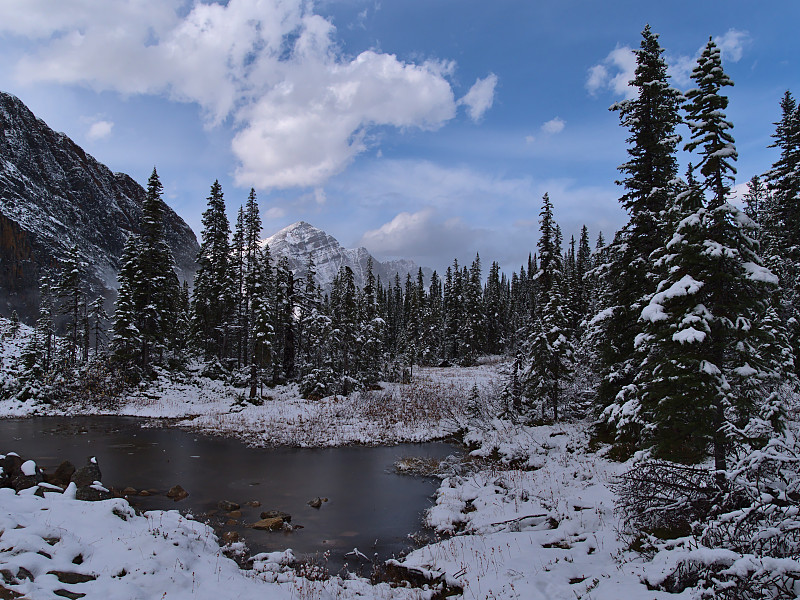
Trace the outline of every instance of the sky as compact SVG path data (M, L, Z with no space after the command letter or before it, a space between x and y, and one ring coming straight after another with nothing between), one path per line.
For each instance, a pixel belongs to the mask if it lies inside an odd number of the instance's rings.
M114 171L128 173L143 185L155 165L165 189L165 200L200 236L202 215L214 179L222 184L231 221L253 186L259 196L265 237L302 219L333 235L346 247L364 246L378 258L403 257L442 271L456 257L463 265L479 252L484 266L496 260L507 273L519 269L536 246L542 194L549 193L567 242L585 223L593 242L601 230L608 240L628 218L619 206L618 165L626 160L626 132L608 106L631 95L630 81L644 24L659 34L674 86L687 91L694 62L710 36L722 48L724 68L734 82L728 112L739 153L737 188L769 168L778 155L769 146L784 91L800 94L800 2L717 0L660 2L579 0L317 0L113 0L1 0L0 5L0 90L15 94L54 129L62 131ZM691 158L681 154L681 170Z

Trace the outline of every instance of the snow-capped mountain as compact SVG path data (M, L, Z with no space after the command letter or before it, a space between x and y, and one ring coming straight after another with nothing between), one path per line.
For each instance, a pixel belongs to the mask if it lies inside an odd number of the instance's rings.
M340 268L346 265L353 270L356 286L363 287L366 279L368 261L371 255L364 247L352 249L344 248L334 237L304 221L300 221L286 227L262 242L268 244L274 257L286 256L296 277L301 278L305 276L308 255L313 259L318 284L327 291ZM373 274L379 275L384 286L392 283L397 273L403 282L409 273L415 278L420 267L412 260L396 260L381 262L373 258ZM426 285L432 273L431 269L423 268Z
M38 118L15 96L0 92L0 312L8 314L14 310L29 321L38 310L38 279L43 270L56 266L72 245L76 244L82 258L88 265L91 293L112 298L120 259L127 236L138 231L145 190L128 175L112 172L87 153L65 135L54 131ZM195 234L175 212L168 208L164 214L167 241L175 257L181 279L193 277L198 246Z

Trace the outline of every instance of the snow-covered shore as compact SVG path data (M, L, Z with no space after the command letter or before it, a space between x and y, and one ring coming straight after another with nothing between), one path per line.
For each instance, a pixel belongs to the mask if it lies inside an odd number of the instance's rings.
M638 600L693 597L693 587L678 594L649 589L648 581L659 581L673 566L662 560L650 561L636 550L636 536L629 534L615 508L614 478L630 466L610 460L589 444L589 423L580 420L551 426L527 427L486 417L474 419L476 395L484 405L497 395L500 364L494 359L472 368L417 369L413 384L382 384L383 389L314 401L302 400L293 386L271 389L260 404L248 403L241 390L190 371L178 376L165 375L110 407L40 405L33 401L0 400L0 416L43 414L117 414L168 419L170 424L242 438L255 445L329 446L347 444L384 444L435 439L460 431L472 450L463 462L432 467L443 475L434 506L426 514L427 523L439 537L396 563L431 580L427 587L395 586L354 577L319 579L310 572L291 568L291 551L256 556L247 570L227 557L212 528L175 511L152 511L138 516L122 498L88 503L52 491L40 496L0 489L0 591L3 597L57 598L59 589L90 598L364 598L420 599L436 597L438 581L463 590L464 598ZM14 362L22 347L18 339L6 336L3 342L2 381L15 377ZM81 583L70 583L69 572L84 576Z

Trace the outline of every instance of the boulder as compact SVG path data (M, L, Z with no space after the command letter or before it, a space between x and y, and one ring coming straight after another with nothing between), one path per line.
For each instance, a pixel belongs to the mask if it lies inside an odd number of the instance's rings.
M185 499L190 494L179 485L175 485L166 493L167 497L172 498L175 502Z
M234 531L227 531L220 536L220 540L225 544L231 544L235 543L239 541L240 537L238 533Z
M284 522L282 518L278 517L262 519L258 521L251 526L254 529L262 530L273 531L279 530L283 528Z
M249 507L256 508L261 506L261 503L262 502L253 500L254 501L250 501L246 502L246 505Z
M323 502L327 502L329 500L326 498L317 497L312 500L308 502L308 505L312 507L312 508L319 509L323 503Z
M239 504L228 500L221 500L217 505L220 510L227 512L238 510L241 508Z
M284 522L289 523L292 519L291 515L285 512L276 510L272 510L268 511L265 511L260 514L260 518L263 519L281 518Z
M102 477L101 472L95 458L91 456L87 465L79 469L72 474L70 481L75 483L78 488L91 485L96 481L101 481Z
M137 495L138 491L134 488L129 486L122 490L122 494L126 496Z
M45 481L52 484L62 487L66 487L70 482L73 475L75 474L76 470L75 466L70 461L62 461L52 475L45 475Z
M97 485L92 485L90 486L82 486L77 488L75 497L77 500L90 501L99 501L113 498L114 496L110 491Z

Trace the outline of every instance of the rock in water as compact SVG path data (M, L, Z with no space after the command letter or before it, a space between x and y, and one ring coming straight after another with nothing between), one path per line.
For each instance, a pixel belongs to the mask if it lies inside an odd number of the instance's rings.
M280 518L286 523L290 523L292 518L290 514L282 511L274 510L266 511L260 513L261 519L265 519Z
M279 517L272 518L262 519L252 525L253 529L274 531L279 530L283 528L284 520Z
M166 493L167 497L172 498L175 502L185 499L190 494L179 485L175 485Z

